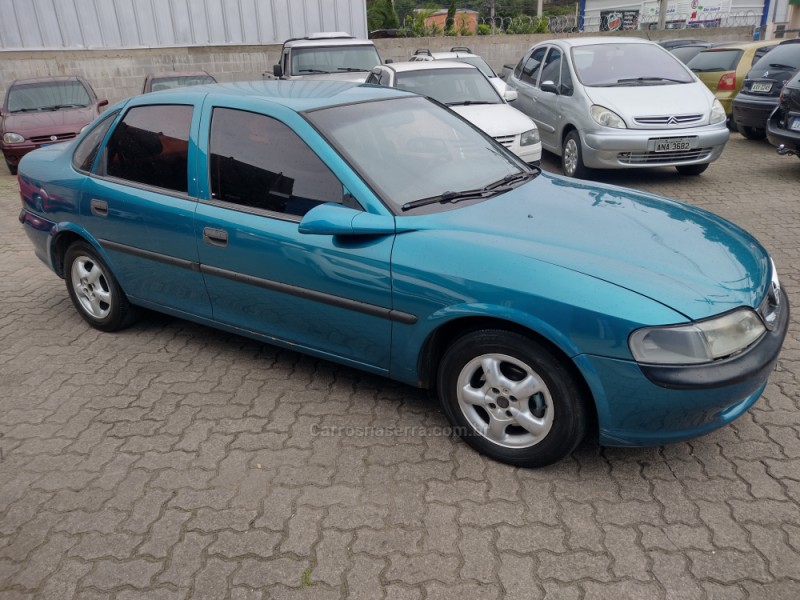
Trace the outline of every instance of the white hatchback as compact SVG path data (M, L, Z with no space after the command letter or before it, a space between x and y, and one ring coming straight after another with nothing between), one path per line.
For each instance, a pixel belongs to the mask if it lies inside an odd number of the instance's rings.
M432 98L452 109L496 140L527 163L538 165L541 158L542 147L537 127L532 119L509 105L479 69L466 63L438 60L434 61L392 63L374 67L365 82L407 90ZM517 96L513 90L509 90L510 95Z

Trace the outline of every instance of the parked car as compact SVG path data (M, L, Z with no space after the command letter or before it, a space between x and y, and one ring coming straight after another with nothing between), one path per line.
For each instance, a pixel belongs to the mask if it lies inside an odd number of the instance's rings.
M410 62L420 61L445 60L463 62L477 67L489 80L495 87L501 95L505 97L507 86L505 82L482 57L474 53L467 47L454 47L448 52L432 52L428 49L417 49L414 54L409 60Z
M683 46L706 43L709 43L705 40L685 38L673 38L658 41L657 43L665 49L670 50Z
M167 71L148 74L145 79L142 93L146 93L179 87L216 83L216 79L205 71Z
M563 172L569 176L587 178L590 168L636 168L673 165L683 175L698 175L720 156L728 139L724 109L703 84L677 59L657 44L637 38L600 37L575 38L545 41L532 47L518 63L507 82L520 94L515 106L536 122L544 149L561 156Z
M726 112L729 129L736 131L732 118L734 98L741 88L746 75L753 65L779 42L780 40L730 44L714 47L702 51L689 61L687 65L718 99L721 103Z
M377 49L371 40L357 38L345 32L321 32L308 35L303 38L293 38L284 42L278 64L273 66L273 74L275 78L292 80L303 79L331 79L344 81L363 82L372 67L381 63Z
M682 62L686 64L693 58L702 51L712 47L713 44L709 42L701 42L701 43L682 45L669 49L670 53Z
M100 109L108 104L108 99L99 99L88 82L84 78L63 76L18 80L13 81L8 88L0 112L0 146L7 166L12 175L17 173L18 163L23 156L35 149L74 138L89 123L100 114Z
M741 89L733 101L733 120L737 129L745 138L758 140L765 138L767 120L777 104L781 88L800 67L800 39L793 39L780 43L753 65L743 81Z
M467 443L497 460L526 467L551 464L571 452L592 426L603 444L624 446L663 444L701 435L733 421L756 403L778 358L790 314L773 262L756 239L733 224L690 205L614 186L598 185L546 174L527 164L432 99L391 88L333 82L303 82L265 81L179 89L137 96L115 105L74 142L46 148L24 157L20 165L21 221L37 255L66 282L67 292L81 317L98 330L115 331L134 321L137 307L145 307L437 391L448 418Z
M769 142L777 147L779 154L793 154L800 157L800 70L785 84L780 94L777 105L767 122L767 135Z
M375 67L365 82L395 87L428 96L446 105L492 137L527 163L538 164L541 158L542 148L537 128L531 118L507 104L483 73L472 65L453 61L438 60L434 62L400 62ZM517 94L512 90L506 90L509 97L514 100Z

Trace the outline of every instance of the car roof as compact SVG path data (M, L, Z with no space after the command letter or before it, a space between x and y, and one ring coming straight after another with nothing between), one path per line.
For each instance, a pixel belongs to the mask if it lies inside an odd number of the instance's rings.
M367 39L357 38L345 32L322 32L309 35L303 38L292 38L284 42L284 47L288 48L297 47L325 47L341 45L349 46L356 45L363 45L374 46L373 42Z
M196 70L194 71L161 71L147 74L147 76L153 79L159 78L180 77L205 76L211 76L208 72L201 70Z
M446 69L470 69L477 70L477 67L463 62L442 60L438 60L431 61L420 61L396 62L381 66L392 70L396 72L423 71L428 71Z
M330 80L307 80L303 81L275 80L257 80L244 82L222 83L176 88L160 91L155 95L137 96L137 104L155 103L160 104L171 98L177 101L189 99L204 95L227 96L251 99L256 107L261 101L284 106L296 112L369 101L411 96L411 93L393 88Z
M706 50L726 50L728 49L745 50L752 48L758 48L768 46L778 45L782 41L778 40L760 40L762 41L740 42L733 42L716 45Z
M657 45L656 43L642 38L614 36L593 36L589 37L583 37L565 38L550 40L536 45L555 43L559 43L565 46L574 47L603 44L638 44Z
M466 52L452 51L447 52L432 52L431 56L437 60L444 60L456 58L482 58L478 55L473 53Z
M76 76L46 76L48 77L43 77L13 80L9 87L18 84L29 84L51 82L55 82L78 81L82 83L85 81L82 77Z

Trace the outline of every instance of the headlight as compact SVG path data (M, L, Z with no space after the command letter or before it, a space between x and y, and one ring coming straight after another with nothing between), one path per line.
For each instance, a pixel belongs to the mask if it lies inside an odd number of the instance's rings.
M3 141L8 144L13 144L20 143L24 142L25 138L21 135L13 132L3 134Z
M596 105L591 106L591 114L593 119L602 126L614 128L626 128L626 124L622 118L614 112L602 106Z
M659 364L692 364L708 362L731 355L746 348L760 337L766 330L762 321L753 310L746 307L718 317L688 325L646 328L635 331L629 338L629 346L636 361L644 363Z
M712 104L710 120L710 124L714 124L726 121L727 117L724 109L719 100L715 98Z
M540 138L539 133L537 128L533 128L533 129L523 132L520 137L520 146L528 146L536 144L540 142Z

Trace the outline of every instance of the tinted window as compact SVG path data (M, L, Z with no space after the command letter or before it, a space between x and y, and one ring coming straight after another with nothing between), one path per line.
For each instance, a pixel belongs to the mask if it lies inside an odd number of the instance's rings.
M73 165L76 169L89 172L94 162L101 144L107 132L119 112L115 111L104 116L84 138L77 147L73 155Z
M736 49L717 50L711 49L702 51L691 59L686 65L695 72L710 72L735 70L743 51Z
M151 91L156 91L174 88L217 83L211 75L192 75L188 76L160 77L151 79Z
M16 84L9 89L7 100L7 111L12 112L19 112L45 110L54 110L62 108L68 108L88 106L92 101L88 92L81 82L73 80L71 81L51 81L45 82Z
M775 47L754 64L753 70L767 70L771 68L779 68L782 70L795 70L800 68L800 43L792 43L788 44L782 44Z
M460 68L456 69L434 69L396 73L396 87L430 97L442 103L449 105L461 105L469 103L479 103L500 104L502 100L492 85L479 70L471 68Z
M104 159L106 175L144 184L181 192L187 192L188 141L193 107L182 105L157 105L131 108L111 135L105 151Z
M573 64L578 77L585 86L662 85L673 83L691 83L693 79L679 60L657 45L641 43L607 43L574 47L572 53Z
M546 46L535 50L528 59L523 67L520 79L533 85L538 85L538 79L539 69L547 49Z
M676 48L670 51L673 55L684 63L687 63L705 48L705 46L681 46L683 47Z
M561 51L553 47L548 54L542 69L541 81L550 81L554 83L558 86L560 82L559 80L561 65Z
M343 186L312 150L286 124L262 115L233 109L215 108L212 117L210 147L210 174L212 198L244 206L293 215L302 215L318 204L343 201Z

